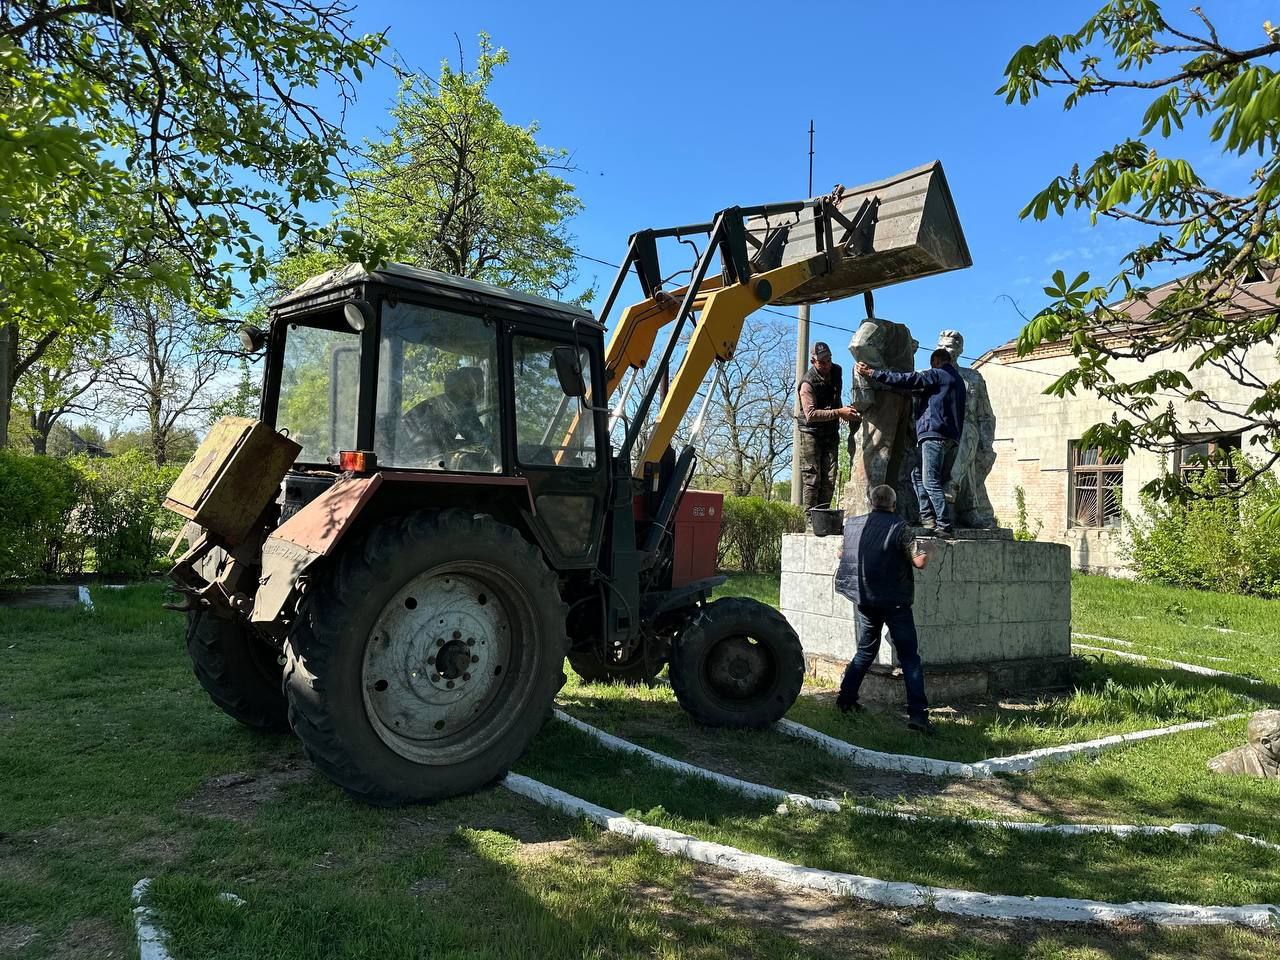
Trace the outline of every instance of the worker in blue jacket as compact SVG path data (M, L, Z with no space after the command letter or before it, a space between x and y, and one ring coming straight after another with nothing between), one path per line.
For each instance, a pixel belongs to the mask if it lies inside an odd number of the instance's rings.
M892 389L906 390L914 394L914 410L916 433L920 456L912 476L920 508L922 524L944 539L954 536L952 504L944 497L944 486L955 458L964 422L966 391L964 382L946 350L936 349L930 356L930 369L914 372L877 371L861 361L856 366L860 375Z

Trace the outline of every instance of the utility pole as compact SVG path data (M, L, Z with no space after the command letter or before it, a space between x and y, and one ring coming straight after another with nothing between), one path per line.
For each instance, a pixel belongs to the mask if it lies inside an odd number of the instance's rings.
M796 386L797 394L794 401L794 413L797 418L800 413L798 390L801 379L808 370L810 328L810 305L802 304L798 309L796 348ZM801 472L798 453L799 441L799 429L798 420L793 418L791 501L792 505L802 505ZM806 197L813 197L813 163L814 125L811 118L808 133L809 137L808 166L808 190Z

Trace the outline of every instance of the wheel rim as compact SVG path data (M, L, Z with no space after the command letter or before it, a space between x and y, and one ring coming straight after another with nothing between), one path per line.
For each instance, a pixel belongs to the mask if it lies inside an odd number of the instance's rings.
M739 634L725 637L713 646L706 657L704 673L708 688L717 699L729 705L737 706L755 699L772 688L778 678L776 661L767 645L745 635Z
M505 731L528 695L531 675L530 660L536 653L529 630L535 613L524 589L504 572L481 564L456 563L443 565L415 576L396 592L383 607L366 642L362 673L363 700L368 718L379 738L397 754L417 763L454 763L479 753Z

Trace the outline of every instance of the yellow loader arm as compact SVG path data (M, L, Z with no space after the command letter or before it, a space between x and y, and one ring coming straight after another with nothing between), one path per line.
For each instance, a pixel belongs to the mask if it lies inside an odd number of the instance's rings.
M637 459L635 473L641 476L645 463L655 463L661 458L714 362L733 359L746 317L778 296L783 297L827 268L826 256L817 257L753 275L744 283L721 287L717 278L714 288L696 295L700 311L688 345L659 410L643 454ZM627 321L633 309L654 303L652 298L625 311L606 353L606 370L614 371L615 349L619 375L623 361L630 368L642 368L648 359L659 328L675 319L679 301L672 301L669 308L659 312L655 309L638 310L630 330Z
M767 304L791 305L833 301L904 281L967 267L972 263L940 164L935 161L886 179L847 189L838 185L831 194L805 200L720 210L711 222L636 232L598 316L605 323L632 269L646 298L622 311L606 349L605 385L615 413L621 413L639 372L652 361L659 331L672 326L658 362L663 369L672 364L687 322L693 331L647 435L647 419L656 401L657 380L645 384L616 455L633 463L636 476L643 476L646 464L659 463L713 363L733 358L745 318ZM670 237L685 243L695 234L707 237L686 287L664 292L656 241ZM719 270L710 271L712 259L719 259ZM634 449L644 437L644 451Z

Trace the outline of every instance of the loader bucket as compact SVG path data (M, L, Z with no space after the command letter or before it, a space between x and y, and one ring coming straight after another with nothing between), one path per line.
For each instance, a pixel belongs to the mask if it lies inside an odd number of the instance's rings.
M831 270L770 301L775 304L788 305L833 301L884 286L971 266L972 262L940 161L935 161L890 178L843 190L837 207L846 219L853 220L865 201L878 201L865 236L850 244ZM821 222L815 227L814 211L808 208L798 214L752 218L746 229L763 245L771 233L774 241L766 247L767 266L782 266L812 257L822 249L817 242ZM832 248L839 247L848 227L834 218L829 225Z

